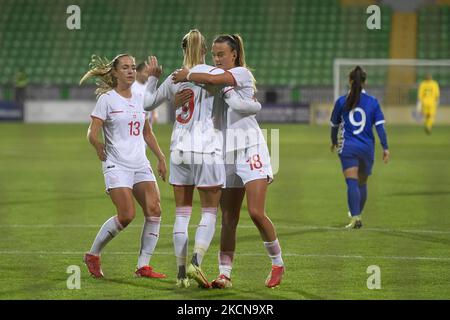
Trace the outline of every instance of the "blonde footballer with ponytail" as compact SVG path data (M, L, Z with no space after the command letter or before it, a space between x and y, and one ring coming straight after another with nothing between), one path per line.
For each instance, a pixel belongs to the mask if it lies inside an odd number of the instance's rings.
M117 78L114 76L112 71L117 69L119 62L120 57L130 56L134 61L134 58L129 54L125 53L118 55L110 61L105 57L102 58L96 55L95 54L91 56L91 61L89 65L90 70L82 77L79 83L80 85L84 82L90 78L96 78L96 82L97 88L95 92L97 96L97 98L103 94L117 87Z
M143 106L143 94L136 92L132 92L131 87L136 79L136 69L135 60L130 54L120 54L110 61L95 55L91 56L90 70L80 79L80 84L90 78L96 78L97 87L96 92L98 100L92 113L87 135L88 140L94 148L101 163L107 193L116 208L114 215L107 220L101 227L93 241L90 250L86 252L83 259L91 275L96 278L104 278L101 266L101 255L107 244L131 223L135 216L135 199L141 208L145 217L141 237L141 245L135 272L136 276L150 278L166 278L165 274L155 271L149 264L159 238L161 215L160 198L157 183L146 154L147 145L158 159L158 174L165 182L166 168L165 157L160 148L148 121ZM99 137L103 134L103 139Z
M195 280L201 287L208 288L211 286L201 268L204 257L213 239L221 191L225 178L225 169L221 156L221 143L210 143L216 139L212 131L205 128L214 128L213 115L214 95L202 87L191 84L174 84L170 76L157 88L157 77L150 77L144 101L145 110L150 111L157 107L165 100L177 107L171 141L170 173L169 182L173 185L175 202L175 220L173 230L173 241L178 271L176 285L180 287L186 287L190 285L189 278ZM205 64L205 58L207 51L205 39L198 29L193 29L183 36L181 43L184 57L183 62L184 69L201 70L208 71L218 69ZM192 259L188 261L188 228L192 212L194 188L198 189L202 215L196 231ZM156 57L152 57L149 63L149 70L159 69ZM179 162L181 153L183 160Z
M199 64L203 64L205 60L205 57L207 49L206 42L204 36L197 29L193 29L188 32L183 38L182 43L182 48L184 52L184 56L183 65L186 68L190 69Z

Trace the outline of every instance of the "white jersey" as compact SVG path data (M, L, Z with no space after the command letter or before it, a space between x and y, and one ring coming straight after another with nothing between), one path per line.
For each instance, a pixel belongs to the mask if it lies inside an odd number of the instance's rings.
M255 114L248 114L237 111L227 105L224 101L216 100L216 106L217 118L221 118L219 122L221 122L222 131L226 131L226 135L225 139L226 143L226 152L243 149L257 145L266 143L264 137L256 119ZM235 80L234 87L228 87L223 89L224 93L233 89L240 99L248 101L253 101L255 95L254 78L251 72L246 67L237 67L227 70L231 73ZM223 105L221 108L220 104L221 102Z
M128 99L121 96L115 90L111 90L100 96L91 115L102 120L107 161L103 162L104 170L111 166L117 166L126 170L137 170L148 167L150 165L145 153L145 142L143 138L143 131L146 119L143 107L143 94L132 93L132 97Z
M141 93L139 94L144 94L146 86L148 81L147 81L144 83L143 84L136 80L132 85L131 88L132 92Z
M187 105L180 107L176 110L175 117L176 117L172 134L170 150L179 150L185 152L208 153L215 153L222 154L222 138L218 139L217 134L214 129L213 108L214 94L213 90L209 91L192 83L187 82L174 84L171 75L166 78L166 80L156 89L158 79L152 76L149 78L145 96L145 110L152 110L166 100L173 104L175 94L180 91L189 90L193 93ZM223 73L223 70L204 64L200 64L190 70L199 73L209 73L216 74Z
M137 80L132 84L131 88L132 92L133 92L144 95L145 93L146 86L148 82L147 80L144 84L143 84L139 82ZM155 111L151 112L148 112L148 120L150 125L154 124L153 123L153 112L157 112Z

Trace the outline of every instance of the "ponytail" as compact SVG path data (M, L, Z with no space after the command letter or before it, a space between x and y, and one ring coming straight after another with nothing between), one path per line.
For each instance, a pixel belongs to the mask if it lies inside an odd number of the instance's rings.
M116 87L117 87L117 79L112 74L112 70L116 68L121 57L128 56L133 57L127 53L117 55L114 59L110 61L106 57L102 58L96 55L95 54L91 56L91 61L89 65L90 70L82 77L79 83L80 85L89 78L94 77L96 78L96 82L97 88L95 92L97 96L97 98Z
M240 35L238 34L232 34L231 37L235 40L236 44L236 50L237 54L236 61L236 66L247 67L245 59L245 53L243 41Z
M346 99L345 106L345 110L348 111L354 109L359 101L361 92L363 88L362 86L365 82L366 78L366 72L359 66L357 66L350 72L349 77L351 85L350 91Z
M246 65L245 54L244 45L242 37L238 34L231 34L229 35L221 35L216 37L213 43L227 43L231 50L236 52L235 67L243 67L252 70ZM251 75L253 79L253 86L256 93L256 79Z
M245 53L244 46L242 38L239 34L231 34L229 35L221 35L215 38L216 39L212 42L215 43L227 43L231 49L231 50L236 52L235 67L243 67L248 68L246 64L245 57Z
M189 69L199 64L204 63L204 56L207 50L206 43L204 36L203 36L198 29L194 29L189 31L183 38L182 43L182 47L184 52L184 56L183 65L184 67Z

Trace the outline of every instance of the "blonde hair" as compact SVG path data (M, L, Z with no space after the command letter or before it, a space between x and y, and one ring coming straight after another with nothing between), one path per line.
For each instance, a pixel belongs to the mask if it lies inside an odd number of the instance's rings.
M193 29L188 32L183 38L182 42L182 46L184 54L183 66L189 69L195 66L204 62L204 56L207 50L206 42L204 37L198 29Z
M110 61L105 57L102 58L96 55L95 54L91 56L91 61L89 65L90 70L82 77L79 83L80 85L89 78L94 77L96 78L96 82L97 88L95 92L97 96L97 98L116 87L117 87L117 78L112 75L112 70L117 68L118 62L121 57L128 56L134 59L134 57L127 53L118 55Z

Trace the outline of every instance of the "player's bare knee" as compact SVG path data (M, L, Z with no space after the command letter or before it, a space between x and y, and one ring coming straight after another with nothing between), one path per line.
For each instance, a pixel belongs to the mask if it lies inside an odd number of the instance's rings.
M134 220L135 214L134 210L127 210L119 212L118 217L119 221L124 228L130 223Z
M227 229L236 229L237 226L239 221L239 217L231 216L227 216L225 219L225 215L222 219L222 228Z
M152 202L147 206L145 214L147 216L156 217L160 217L161 215L161 208L159 200L154 202Z
M250 208L249 209L249 214L252 220L255 224L256 225L261 225L265 219L265 216L263 210L262 212L258 210Z
M119 220L123 228L127 227L133 220L134 217L125 217L121 219L119 219Z

